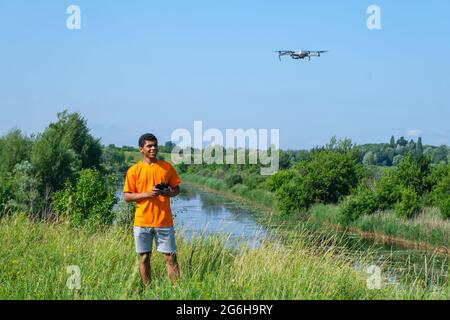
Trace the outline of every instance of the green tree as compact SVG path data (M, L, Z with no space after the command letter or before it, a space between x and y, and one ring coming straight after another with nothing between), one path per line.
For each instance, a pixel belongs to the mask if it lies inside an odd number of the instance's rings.
M398 166L402 161L404 157L403 155L398 155L394 156L392 164L394 166Z
M16 165L22 162L30 159L30 151L32 144L32 139L27 137L18 129L13 129L8 133L0 139L0 172L6 173L11 172Z
M126 171L127 167L126 159L125 158L125 153L121 149L116 147L115 145L111 144L104 148L102 154L102 166L105 171L109 173L117 173Z
M399 138L396 143L398 146L402 146L403 147L407 146L408 142L403 136Z
M372 151L368 151L364 156L363 161L362 161L364 165L374 165L376 163L375 159L375 155Z
M34 174L31 163L27 161L23 161L14 167L12 178L10 182L12 190L12 196L9 202L8 206L16 210L21 210L31 214L37 213L41 206L39 194L39 181Z
M420 136L418 139L416 150L416 155L418 156L422 156L424 153L423 145L422 143L422 139Z
M441 146L435 149L432 154L432 162L437 164L440 163L447 163L447 159L448 153L447 147L445 145L441 145Z
M60 215L65 215L69 217L72 225L77 226L88 222L94 225L101 224L111 224L115 214L112 212L113 206L117 203L115 183L102 178L98 171L94 169L83 169L75 185L68 180L65 185L64 189L55 193L52 205L55 212Z
M31 151L31 162L36 172L37 176L42 183L41 190L41 194L49 190L53 191L60 190L63 186L65 181L68 179L74 180L81 167L81 163L74 151L61 139L60 131L53 127L48 127L43 133L38 135Z
M390 143L390 147L394 149L395 149L396 145L395 138L394 136L391 136Z
M100 168L102 149L99 139L95 139L89 132L87 125L87 121L78 113L70 113L66 110L57 115L58 119L57 122L50 124L49 128L55 129L60 135L62 144L68 148L73 150L81 162L81 168Z

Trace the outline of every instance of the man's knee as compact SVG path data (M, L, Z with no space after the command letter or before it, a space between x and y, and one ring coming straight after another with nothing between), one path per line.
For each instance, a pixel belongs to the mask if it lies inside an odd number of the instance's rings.
M151 252L149 252L145 253L139 254L139 259L141 263L146 263L150 262Z
M167 264L171 266L173 266L177 265L177 259L176 254L172 253L174 254L164 254L164 259L166 263Z

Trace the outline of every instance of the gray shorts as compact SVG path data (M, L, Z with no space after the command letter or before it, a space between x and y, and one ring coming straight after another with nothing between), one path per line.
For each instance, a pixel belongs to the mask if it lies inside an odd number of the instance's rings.
M140 227L134 226L134 235L136 248L136 252L139 254L151 252L153 247L153 241L155 241L156 246L156 250L161 253L171 254L176 252L175 231L174 227L155 228L145 227Z

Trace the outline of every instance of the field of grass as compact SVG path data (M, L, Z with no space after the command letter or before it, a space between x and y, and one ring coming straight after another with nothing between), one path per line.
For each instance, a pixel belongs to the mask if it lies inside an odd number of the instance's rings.
M86 227L71 229L66 222L32 222L25 215L17 214L12 217L4 217L0 222L0 299L195 299L443 299L447 298L448 290L427 291L419 281L412 287L395 288L387 284L380 290L367 289L367 274L355 271L350 263L336 257L346 254L314 245L297 237L296 241L288 245L273 241L264 243L257 249L242 248L238 250L228 249L224 239L212 237L207 239L199 238L189 242L178 236L178 255L182 276L174 287L167 278L162 256L152 255L153 281L147 289L140 290L131 226L111 226L98 231ZM68 266L79 266L81 273L81 290L70 290L67 285L73 275L68 270Z

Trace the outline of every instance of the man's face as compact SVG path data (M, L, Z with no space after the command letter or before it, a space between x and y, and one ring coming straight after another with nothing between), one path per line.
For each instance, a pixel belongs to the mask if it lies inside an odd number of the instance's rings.
M157 141L145 141L145 143L144 147L140 148L140 152L146 157L151 159L155 159L157 155L158 151Z

